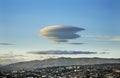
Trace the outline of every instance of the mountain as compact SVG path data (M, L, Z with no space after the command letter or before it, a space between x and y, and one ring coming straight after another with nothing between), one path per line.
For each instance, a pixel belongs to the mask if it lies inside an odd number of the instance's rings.
M89 65L98 64L113 63L120 63L120 59L114 59L110 58L112 59L104 58L65 58L61 57L63 58L50 59L40 60L36 60L32 61L24 62L15 63L0 67L0 70L23 70L21 69L31 70L35 68L42 68L46 67L59 66L75 65Z

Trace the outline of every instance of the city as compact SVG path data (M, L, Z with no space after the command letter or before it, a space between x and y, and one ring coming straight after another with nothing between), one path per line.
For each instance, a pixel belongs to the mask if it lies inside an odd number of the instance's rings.
M118 63L114 63L116 64L103 64L87 65L79 65L63 66L57 66L51 67L41 68L37 68L33 70L21 70L15 71L17 70L5 71L0 71L0 78L120 78L120 64Z

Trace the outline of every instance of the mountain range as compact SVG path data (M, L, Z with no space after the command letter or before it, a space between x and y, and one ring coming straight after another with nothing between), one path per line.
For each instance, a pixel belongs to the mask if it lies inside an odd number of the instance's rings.
M120 59L106 58L67 58L61 57L63 58L56 58L52 59L54 58L42 60L38 60L23 62L15 63L3 66L0 67L0 70L20 70L24 69L27 70L31 70L37 68L51 67L54 66L61 66L76 65L90 65L99 64L114 63L120 63Z

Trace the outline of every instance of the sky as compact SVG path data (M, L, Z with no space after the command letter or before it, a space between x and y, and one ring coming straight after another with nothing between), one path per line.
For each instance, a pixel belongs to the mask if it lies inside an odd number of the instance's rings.
M0 54L0 64L7 64L22 61L36 60L40 60L49 58L66 57L78 58L79 57L91 57L112 58L119 58L120 56L120 47L119 49L120 43L120 1L118 0L0 0ZM46 31L43 30L45 29ZM55 39L52 38L54 37Z

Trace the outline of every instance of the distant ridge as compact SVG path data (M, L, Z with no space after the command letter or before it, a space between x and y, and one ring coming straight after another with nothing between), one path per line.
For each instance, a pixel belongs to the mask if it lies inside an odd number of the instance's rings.
M37 68L51 67L54 66L61 66L76 65L88 65L99 64L114 63L120 63L120 59L118 58L119 59L113 58L96 58L98 57L92 58L68 58L63 57L59 58L54 58L53 60L53 58L42 60L36 60L32 61L24 62L15 63L3 66L0 67L0 70L23 70L21 69L31 70Z

